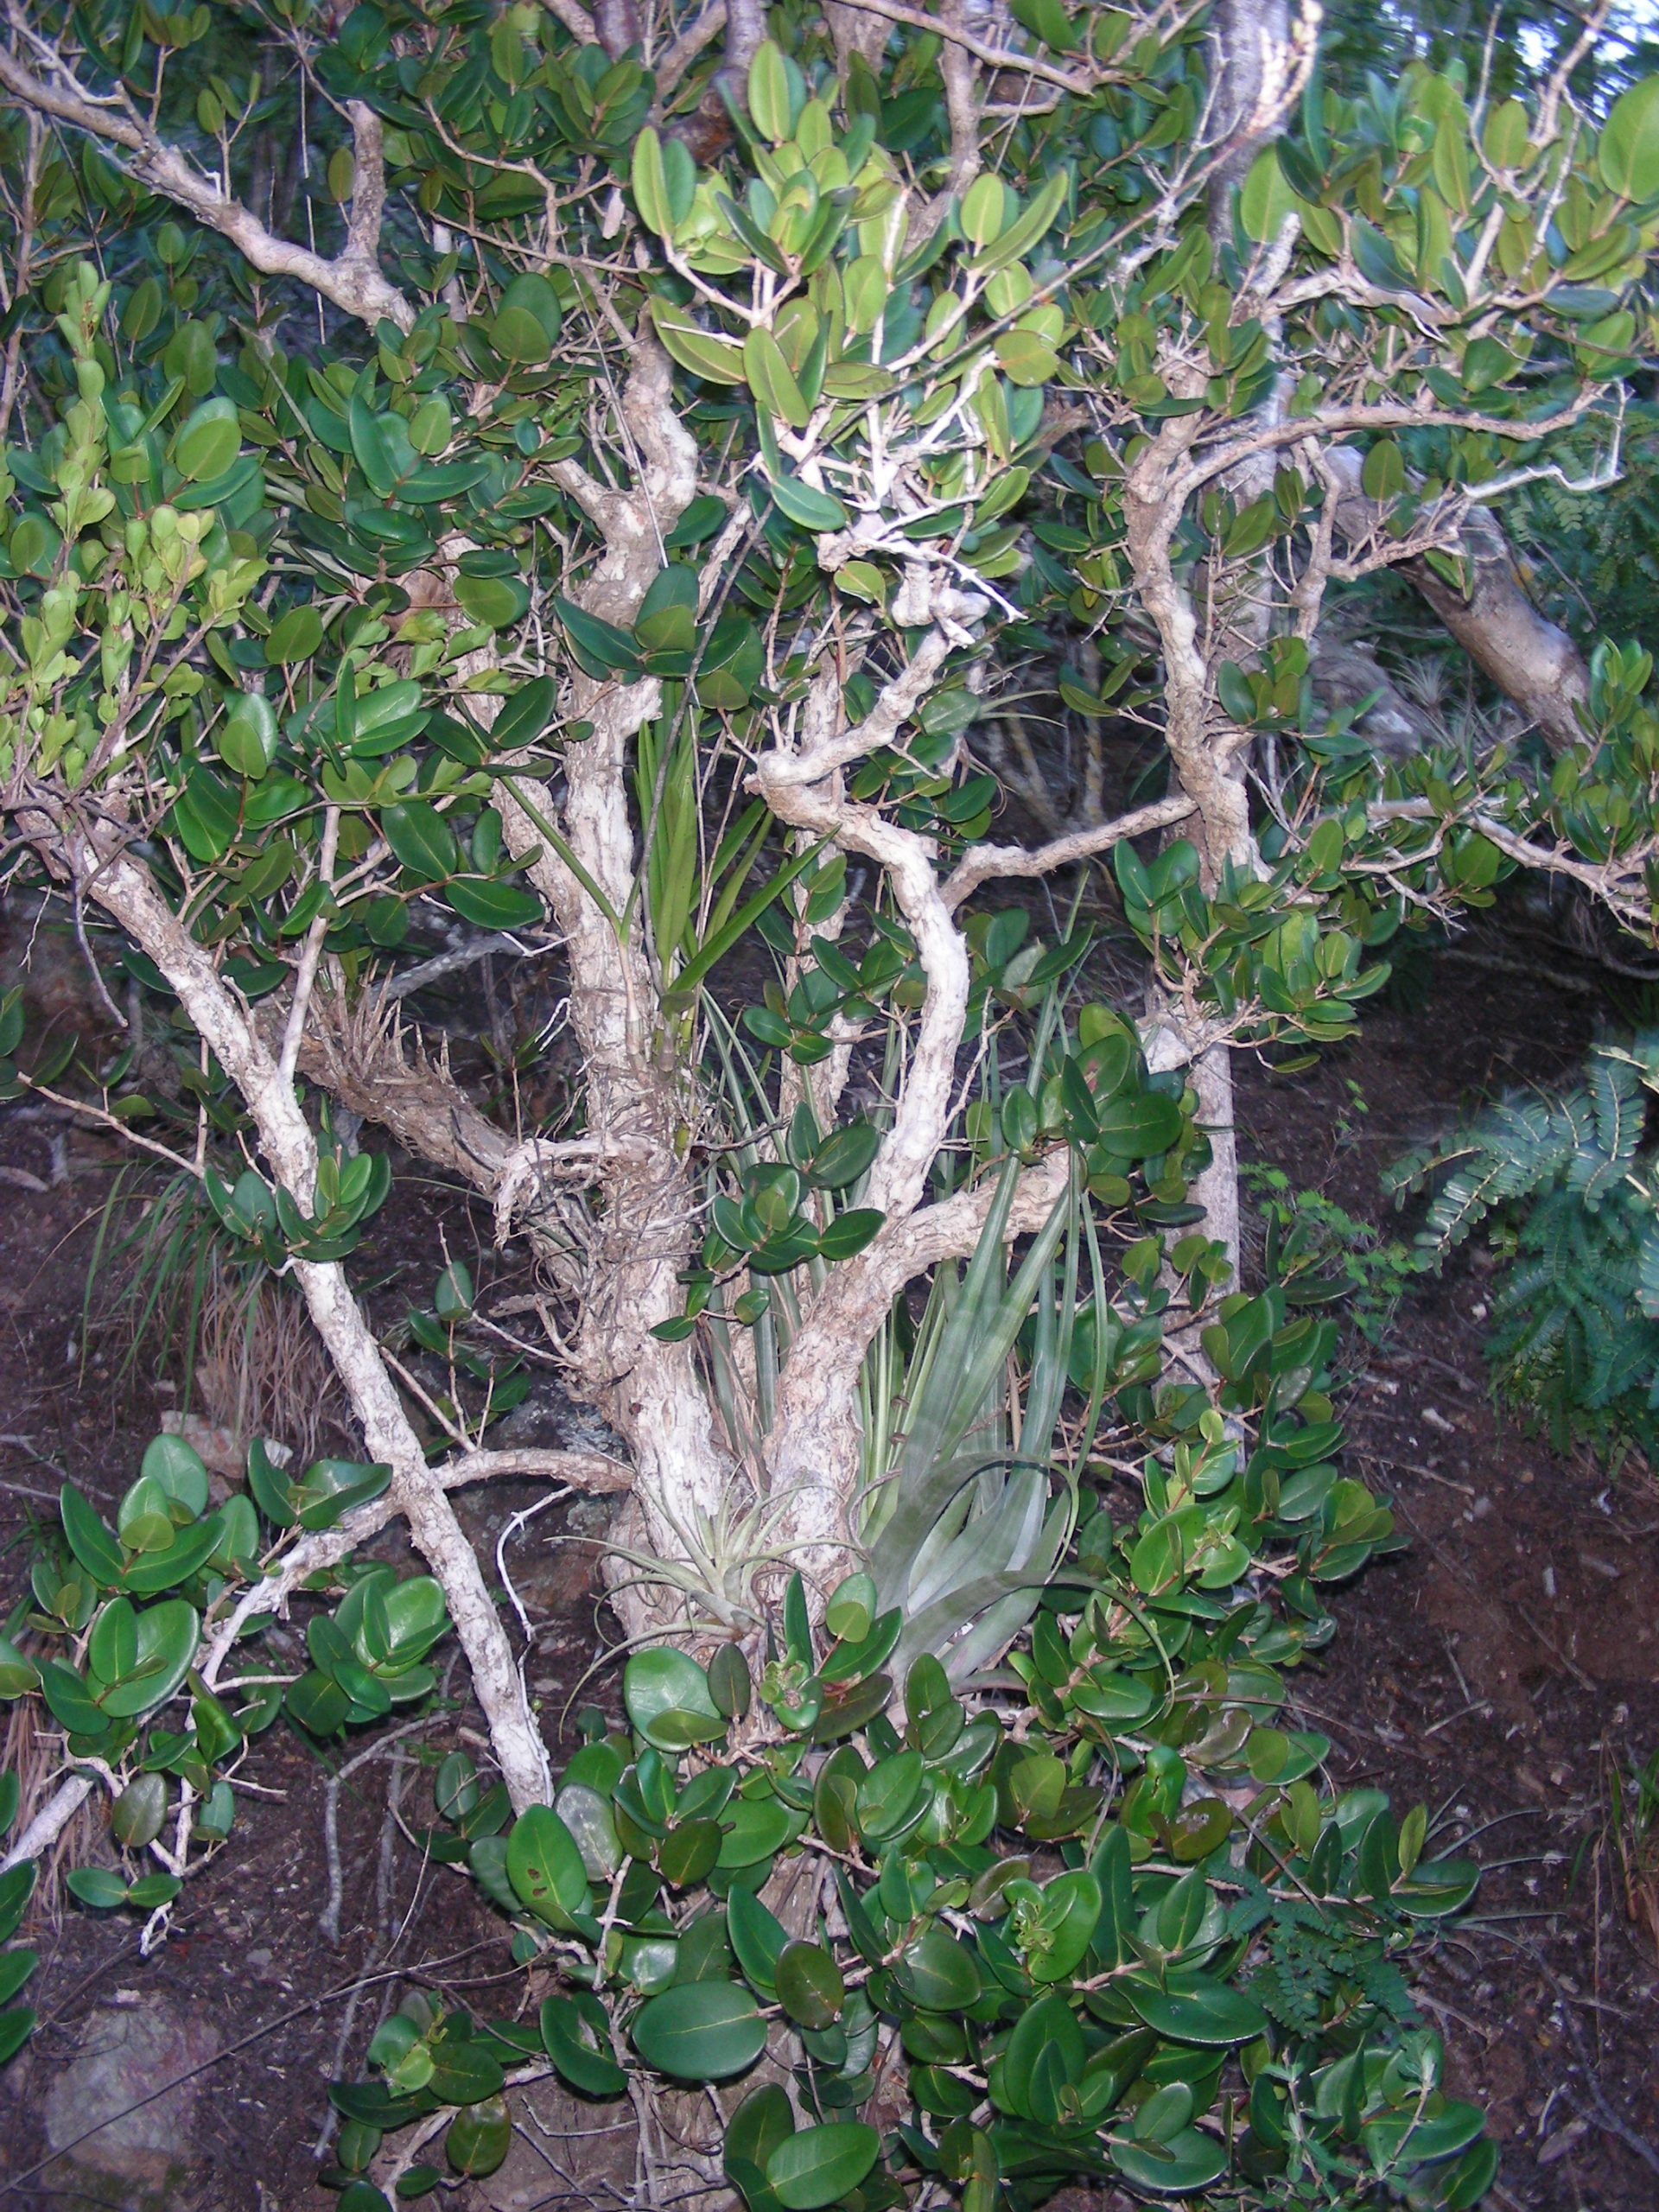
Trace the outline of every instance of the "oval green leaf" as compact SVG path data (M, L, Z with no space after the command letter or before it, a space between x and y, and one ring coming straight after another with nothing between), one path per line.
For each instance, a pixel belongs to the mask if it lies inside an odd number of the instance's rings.
M714 1980L677 1986L645 2003L632 2025L632 2040L647 2064L677 2079L696 2082L723 2080L747 2069L765 2050L767 2031L751 1992L731 1982Z
M833 2204L861 2183L874 2167L880 2147L876 2129L861 2121L833 2121L806 2128L786 2138L772 2152L766 2164L766 2177L779 2202L789 2212L815 2212Z

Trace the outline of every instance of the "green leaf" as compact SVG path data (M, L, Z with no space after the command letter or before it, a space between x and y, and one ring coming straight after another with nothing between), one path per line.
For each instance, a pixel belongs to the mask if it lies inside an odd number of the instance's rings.
M99 1702L105 1714L115 1719L135 1719L164 1703L182 1681L196 1653L200 1624L194 1608L184 1600L173 1598L147 1607L137 1613L136 1655L120 1681L100 1695Z
M1164 2142L1133 2142L1118 2139L1109 2142L1109 2155L1120 2172L1136 2188L1161 2194L1190 2195L1210 2186L1227 2170L1226 2147L1215 2139L1187 2127Z
M264 777L274 758L277 739L277 721L273 708L263 696L245 692L234 699L226 715L215 729L213 741L220 758L235 773L257 782Z
M496 752L516 752L537 744L553 721L556 705L556 686L552 677L544 676L531 679L503 701L490 732L490 743Z
M795 2132L795 2117L786 2092L775 2082L751 2092L734 2114L725 2133L724 2155L729 2178L733 2164L741 2164L761 2174L772 2153Z
M778 1999L796 2024L812 2031L824 2030L840 2017L847 1995L841 1971L829 1952L816 1942L798 1942L788 1944L776 1961L772 1976Z
M863 2181L875 2164L881 2143L875 2128L861 2121L832 2121L804 2129L779 2144L766 2161L766 2177L779 2202L790 2212L814 2212L833 2204Z
M66 1877L66 1884L73 1895L81 1903L94 1910L109 1910L125 1905L128 1898L127 1885L111 1872L99 1866L72 1869Z
M1643 202L1659 194L1659 76L1650 75L1622 93L1613 105L1601 135L1599 149L1599 162L1602 176L1610 190L1631 201Z
M874 1577L861 1571L845 1579L833 1592L825 1609L824 1624L830 1633L844 1644L855 1646L869 1635L874 1620L877 1595ZM809 1167L809 1179L815 1179Z
M1058 1875L1044 1887L1041 1895L1040 1923L1044 1942L1027 1946L1027 1965L1035 1982L1058 1982L1068 1977L1078 1965L1092 1940L1103 1907L1102 1891L1095 1875L1086 1870L1075 1870Z
M1267 2030L1267 2018L1255 2000L1236 1987L1216 1980L1195 1978L1179 1989L1160 1988L1132 1977L1121 1985L1138 2016L1160 2034L1173 2041L1208 2045L1230 2045L1249 2042Z
M198 1453L182 1437L164 1433L154 1439L147 1447L141 1464L141 1478L158 1480L168 1495L193 1518L206 1512L209 1501L209 1479L207 1467Z
M711 1657L707 1671L710 1695L717 1710L729 1719L741 1719L748 1713L753 1695L753 1681L747 1662L741 1648L733 1643L721 1645Z
M743 352L738 342L706 332L688 312L653 296L648 303L652 319L665 350L672 359L704 380L724 385L742 385L746 381Z
M960 219L963 232L976 249L990 244L1001 232L1009 213L1009 194L1001 179L989 171L978 175L963 199Z
M677 2079L696 2082L723 2080L747 2069L765 2050L767 2031L751 1992L727 1980L709 1980L677 1986L645 2002L632 2024L632 2040L647 2064Z
M0 1953L0 2006L8 2004L22 1987L38 1964L38 1952L31 1948L16 1948Z
M575 602L556 594L552 602L584 672L600 680L610 674L636 675L641 671L639 647L631 633L577 606Z
M387 1463L364 1464L331 1459L314 1463L290 1491L300 1525L308 1532L318 1532L335 1526L349 1510L383 1494L391 1481L392 1469Z
M936 1921L905 1948L894 1969L897 1980L916 2003L930 2012L951 2012L965 2011L978 2000L982 1989L981 1977L970 1950Z
M493 2173L505 2159L512 2140L512 2126L505 2099L495 2096L457 2113L445 2136L445 2155L454 2172L477 2178Z
M381 831L397 859L423 881L436 881L456 874L462 865L460 846L447 821L428 800L411 800L383 807L380 815Z
M440 2040L435 2039L431 2048L433 2070L427 2085L432 2094L443 2103L472 2106L499 2094L505 2083L502 2063L486 2047L468 2038L447 2034Z
M287 1477L271 1458L263 1440L256 1438L250 1441L248 1460L248 1481L254 1502L266 1519L278 1529L290 1527L295 1518L294 1492Z
M386 427L361 397L353 393L347 408L347 430L353 454L369 486L378 499L391 499L397 486L397 470Z
M643 221L656 235L668 237L673 229L661 139L654 127L647 126L635 139L631 173L631 181L635 203Z
M291 608L275 623L264 641L266 660L274 665L289 665L308 660L322 645L323 632L320 615L314 606L307 604Z
M630 1722L647 1741L664 1750L677 1751L723 1736L728 1723L714 1703L705 1671L688 1655L663 1646L633 1653L625 1669L623 1694Z
M1239 218L1246 236L1259 245L1274 241L1287 217L1296 212L1301 204L1298 195L1285 179L1275 148L1269 146L1256 156L1240 191Z
M1178 1103L1163 1093L1144 1092L1111 1102L1098 1114L1099 1141L1109 1152L1134 1160L1166 1151L1180 1137L1181 1118Z
M455 599L471 623L493 630L505 629L527 613L531 600L528 587L518 577L459 575L454 579Z
M807 428L813 412L775 337L765 327L753 327L743 344L743 361L747 381L758 401L772 414L798 430ZM831 527L828 523L807 527ZM846 510L840 510L843 521Z
M182 1881L179 1877L164 1873L159 1873L140 1878L130 1885L126 1893L126 1904L146 1913L174 1901L182 1891Z
M16 1931L35 1890L38 1872L37 1862L31 1859L23 1861L0 1876L0 1942L6 1942Z
M775 1853L797 1834L797 1824L787 1808L773 1798L735 1798L728 1804L720 1816L723 1834L717 1864L728 1869L753 1866Z
M241 448L241 435L237 407L229 398L218 397L206 400L191 413L179 431L174 443L172 459L181 474L192 482L205 482L222 475L236 460Z
M790 520L815 533L847 528L851 519L849 511L839 499L804 483L786 470L768 470L767 480L779 508Z
M544 911L540 899L520 882L480 875L460 874L444 884L444 899L466 920L491 931L515 931L537 925L543 919Z
M1050 2126L1060 2118L1060 2090L1079 2081L1088 2055L1083 2032L1069 2005L1057 1993L1050 1993L1027 2006L1017 2020L1008 2043L1002 2069L1002 2096L1015 2114Z
M1367 497L1380 502L1397 498L1405 487L1406 475L1404 456L1398 444L1391 440L1380 440L1372 446L1366 457L1362 472L1362 486Z
M855 1256L872 1242L884 1224L886 1217L880 1209L854 1208L839 1214L818 1236L816 1245L820 1256L835 1263Z
M1014 385L1025 388L1035 388L1046 384L1058 374L1060 364L1056 350L1035 331L1017 328L1000 334L994 342L994 350L1004 372Z
M505 1872L515 1893L530 1910L556 1929L569 1929L574 1915L588 1913L590 1904L588 1872L579 1848L564 1822L550 1807L532 1806L521 1814L508 1840Z
M600 2043L607 2032L602 2007L583 1993L575 1997L553 1996L543 2002L539 2024L544 2049L563 2078L583 2094L612 2099L626 2093L627 2075ZM587 2008L591 2005L599 2018L592 2018Z
M778 1961L789 1943L785 1929L758 1897L747 1888L734 1887L728 1900L727 1932L740 1969L767 2003L777 1997L775 1974Z
M857 1820L866 1840L880 1843L895 1835L909 1819L922 1789L924 1762L920 1751L904 1751L881 1761L860 1782L857 1796Z
M9 1639L0 1635L0 1700L10 1700L39 1688L41 1678L38 1668ZM3 1808L8 1789L16 1793L16 1776L9 1773L0 1776L0 1836L4 1834L16 1808L13 1796L11 1816L4 1815Z
M562 334L563 313L557 290L547 276L530 272L512 278L503 290L497 321L502 315L524 318L537 325L537 340L531 341L527 332L518 333L525 344L536 344L538 349L522 355L508 354L508 359L546 359ZM499 334L494 340L499 349Z
M107 1732L110 1724L108 1717L93 1700L81 1676L62 1661L43 1660L39 1668L41 1692L49 1710L62 1726L72 1734L96 1736Z
M780 144L790 137L792 126L791 90L784 57L778 45L768 38L758 49L748 72L747 98L748 111L758 128L775 144Z
M658 1847L657 1865L664 1878L674 1887L682 1889L702 1882L712 1871L718 1859L722 1839L720 1827L713 1818L705 1818L678 1821Z
M1057 170L1026 212L976 257L970 265L976 274L988 274L1012 265L1038 245L1051 226L1066 199L1071 187L1070 175L1063 168Z
M122 1579L124 1562L122 1554L108 1529L80 1491L73 1484L67 1484L60 1492L60 1510L64 1530L74 1556L100 1586L112 1589Z

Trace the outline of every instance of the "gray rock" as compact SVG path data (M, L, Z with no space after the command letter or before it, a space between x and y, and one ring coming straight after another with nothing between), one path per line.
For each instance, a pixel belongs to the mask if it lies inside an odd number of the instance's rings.
M90 2015L81 2031L79 2051L47 2089L42 2116L48 2143L60 2155L46 2174L60 2211L183 2212L194 2164L191 2124L205 2078L198 2070L216 2054L219 2039L207 2022L181 2018L162 2004L137 2003L99 2009ZM171 2082L178 2084L158 2097L152 2093Z

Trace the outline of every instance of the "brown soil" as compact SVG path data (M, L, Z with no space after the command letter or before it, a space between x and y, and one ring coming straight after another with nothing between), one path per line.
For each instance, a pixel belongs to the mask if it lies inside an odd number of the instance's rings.
M1427 1964L1425 2003L1446 2036L1456 2086L1488 2103L1506 2151L1497 2202L1535 2212L1644 2212L1659 2200L1659 1954L1625 1910L1608 1777L1659 1751L1659 1490L1643 1468L1611 1482L1589 1461L1564 1461L1499 1416L1490 1401L1480 1344L1484 1275L1473 1258L1413 1293L1355 1386L1348 1410L1361 1471L1393 1499L1411 1548L1338 1594L1337 1643L1297 1685L1307 1722L1332 1736L1336 1778L1428 1803L1444 1847L1465 1847L1488 1867L1478 1912ZM219 2038L200 2106L188 2204L237 2212L330 2202L313 2187L328 2077L358 2071L376 2023L410 1982L445 1989L486 2017L518 2010L524 1990L496 1918L460 1874L421 1861L397 1834L395 1811L417 1828L429 1817L429 1765L479 1726L461 1700L385 1757L360 1766L339 1790L340 1942L321 1933L327 1770L291 1731L264 1738L230 1845L188 1889L166 1946L141 1961L135 1925L63 1904L36 1930L42 1965L29 1991L42 2021L0 2100L0 2202L40 2208L65 2202L32 2171L44 2152L37 2111L95 2009L157 1991ZM0 1605L23 1586L31 1519L50 1517L65 1474L110 1510L171 1399L120 1368L116 1335L96 1335L82 1357L82 1301L92 1225L116 1158L110 1144L10 1108L0 1125ZM1370 1219L1381 1218L1377 1171L1472 1099L1519 1081L1553 1082L1575 1066L1597 1014L1596 993L1514 972L1526 949L1494 931L1437 965L1426 1014L1373 1010L1358 1040L1299 1078L1244 1071L1239 1114L1247 1151ZM531 1671L550 1732L596 1645L582 1545L553 1543L559 1508L521 1541L514 1580L538 1627ZM434 1206L457 1256L474 1257L488 1225L462 1198L402 1184L363 1259L382 1319L429 1297ZM535 1491L512 1486L467 1508L494 1530ZM103 1847L90 1824L74 1840L86 1856Z
M1363 1575L1333 1600L1339 1631L1325 1656L1296 1685L1310 1724L1332 1737L1338 1781L1388 1789L1400 1808L1427 1803L1442 1849L1465 1849L1487 1868L1473 1916L1427 1968L1424 2003L1446 2039L1459 2090L1487 2106L1504 2152L1496 2202L1535 2212L1644 2212L1659 2201L1659 1949L1627 1912L1610 1801L1610 1775L1647 1762L1659 1746L1659 1485L1639 1461L1613 1481L1586 1455L1564 1460L1494 1408L1482 1348L1487 1255L1478 1248L1408 1297L1345 1407L1357 1473L1392 1500L1410 1548ZM1509 1088L1557 1083L1576 1069L1599 1009L1588 974L1578 992L1509 970L1520 948L1490 929L1434 966L1432 1003L1421 1018L1377 1009L1356 1043L1289 1083L1254 1071L1243 1083L1239 1117L1248 1152L1373 1222L1385 1218L1378 1172L1475 1100ZM1356 1114L1352 1083L1370 1110Z

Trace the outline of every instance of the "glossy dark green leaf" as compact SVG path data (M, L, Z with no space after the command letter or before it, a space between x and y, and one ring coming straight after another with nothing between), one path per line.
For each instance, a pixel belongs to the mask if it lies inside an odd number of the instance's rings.
M387 843L399 861L423 881L435 881L455 874L462 865L459 844L447 821L429 802L415 800L394 804L381 809L380 825Z
M722 2080L746 2070L766 2048L766 2029L750 1992L732 1982L715 1980L682 1985L646 2001L633 2022L632 2037L639 2052L649 2065L677 2079L696 2082Z
M521 1814L507 1842L505 1870L514 1893L535 1915L556 1929L569 1929L572 1915L588 1912L590 1904L588 1873L578 1846L563 1821L550 1807L532 1806Z
M493 931L511 932L538 925L545 917L542 899L519 880L474 874L457 874L445 883L442 895L457 913L476 926Z
M273 664L284 666L303 662L315 653L321 645L323 633L320 615L313 605L304 604L290 609L274 624L265 640L266 658Z
M128 1897L127 1885L115 1874L102 1867L91 1866L71 1869L65 1878L67 1886L78 1901L95 1910L108 1910L125 1905Z
M734 1798L719 1815L722 1837L717 1862L725 1868L740 1868L754 1866L782 1848L794 1835L798 1827L788 1809L773 1798Z
M628 2077L604 2045L603 2011L594 1999L577 2000L557 1995L544 2001L538 2018L544 2049L563 2080L583 2094L607 2099L625 2094ZM588 2018L579 2007L579 2001L594 2005L600 2019Z
M99 1700L106 1714L115 1718L136 1718L162 1704L179 1688L194 1659L199 1641L200 1622L194 1608L182 1599L172 1599L143 1608L137 1616L137 1646L135 1660L120 1681L100 1694Z
M664 1879L678 1889L704 1881L719 1858L722 1838L720 1825L711 1818L677 1821L658 1847L657 1865Z
M529 609L531 594L528 587L517 576L477 576L460 574L454 581L455 599L471 623L493 630L504 629L520 620Z
M1115 2137L1108 2147L1114 2165L1135 2189L1159 2194L1190 2196L1210 2186L1225 2172L1228 2162L1225 2146L1216 2138L1187 2127L1164 2142L1137 2142Z
M906 1994L925 2009L944 2012L963 2012L977 2001L982 1985L970 1950L942 1925L934 1922L905 1948L893 1970Z
M772 1976L778 1999L797 2025L811 2030L823 2030L840 2017L846 1996L845 1983L836 1962L828 1951L817 1942L794 1942L786 1946L775 1962Z
M912 1815L921 1793L924 1764L920 1752L908 1750L881 1760L860 1783L857 1796L857 1818L861 1833L868 1841L878 1844L899 1834Z
M113 1588L120 1582L124 1567L123 1555L109 1529L79 1489L73 1484L66 1484L60 1491L60 1511L64 1530L71 1548L81 1566L104 1587Z
M224 397L207 399L192 412L180 429L174 443L172 456L175 467L191 482L202 482L219 476L228 469L240 451L241 437L238 411L233 403Z
M445 2154L451 2169L459 2175L477 2178L493 2173L503 2163L512 2145L512 2126L505 2099L498 2097L481 2101L458 2113L445 2134Z
M804 2129L779 2143L766 2161L766 2178L786 2212L816 2212L833 2204L863 2181L875 2164L881 2141L874 2128L861 2121L830 2121Z
M597 678L612 674L636 674L640 667L639 648L631 634L565 598L556 595L552 602L583 671Z
M795 2132L796 2122L787 2094L779 2084L772 2082L752 2092L737 2108L728 2126L723 2147L728 2176L734 2163L762 2175L772 2153Z
M0 1875L0 1942L7 1941L15 1934L35 1890L38 1871L36 1860L25 1859Z
M741 1719L749 1712L753 1694L753 1681L747 1662L741 1648L734 1643L720 1645L709 1663L707 1676L710 1696L718 1712L729 1719Z
M777 1961L789 1942L785 1929L758 1897L745 1888L734 1888L728 1901L727 1931L739 1968L767 2003L776 1998L775 1972Z
M1209 2045L1230 2045L1249 2042L1267 2030L1266 2016L1254 1999L1231 1985L1205 1978L1189 1978L1177 1988L1161 1988L1130 1976L1121 1985L1138 2016L1161 2036L1174 2041Z
M647 1741L664 1750L676 1751L724 1735L728 1723L715 1704L704 1669L687 1655L664 1646L633 1653L624 1672L623 1697L631 1723Z

